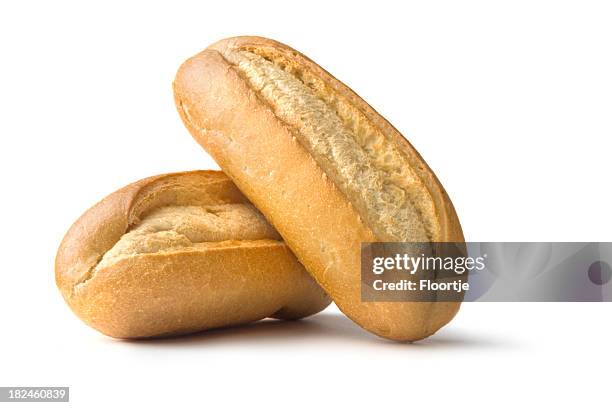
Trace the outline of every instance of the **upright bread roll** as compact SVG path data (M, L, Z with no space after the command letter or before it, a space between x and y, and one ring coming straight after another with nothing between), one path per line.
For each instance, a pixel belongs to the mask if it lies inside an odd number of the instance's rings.
M459 308L459 302L362 302L360 292L360 246L362 242L390 241L433 242L463 242L463 235L453 205L436 177L413 147L382 117L356 94L302 54L279 42L257 37L238 37L220 41L187 61L180 68L174 82L175 101L180 115L193 136L216 160L224 171L275 227L300 260L346 315L366 329L378 335L395 340L416 340L430 335L451 320Z
M119 338L133 338L174 335L251 322L268 317L283 319L297 319L319 312L329 304L330 300L299 263L276 232L221 171L195 171L155 176L133 183L108 196L82 215L68 231L57 253L55 270L57 285L69 306L85 323L107 335Z

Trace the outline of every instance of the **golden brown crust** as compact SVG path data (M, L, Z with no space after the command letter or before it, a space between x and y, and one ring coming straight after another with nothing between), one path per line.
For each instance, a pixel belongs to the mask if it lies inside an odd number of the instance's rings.
M181 334L210 328L246 323L268 317L296 319L318 312L329 304L329 300L298 262L283 242L273 239L221 241L163 252L143 253L125 256L102 268L97 267L101 259L129 231L150 213L160 208L170 206L199 206L249 203L224 173L213 171L196 171L162 175L148 178L129 185L108 196L82 215L69 230L61 244L56 259L56 282L66 301L75 313L89 325L110 336L124 338L145 337Z
M175 99L179 113L193 136L214 158L241 190L260 210L277 229L302 263L334 300L341 310L362 327L381 336L398 340L414 340L428 336L452 319L459 307L458 303L422 303L360 302L360 243L380 240L365 223L351 203L328 178L309 152L296 141L295 130L281 120L224 56L233 50L253 50L264 53L267 48L280 53L292 63L310 71L367 116L368 120L396 142L411 161L411 165L427 188L435 207L440 241L464 241L460 225L451 202L436 177L412 146L384 119L351 90L302 54L279 42L257 37L238 37L220 41L187 61L180 67L174 83Z

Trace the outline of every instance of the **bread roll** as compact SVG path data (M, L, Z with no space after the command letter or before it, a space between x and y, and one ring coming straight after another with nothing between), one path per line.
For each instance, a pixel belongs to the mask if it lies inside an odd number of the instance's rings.
M364 328L380 336L397 340L416 340L430 335L451 320L459 308L459 302L362 302L360 294L360 246L362 242L390 241L405 242L463 242L463 234L452 203L434 174L413 147L382 117L356 94L302 54L283 44L259 37L238 37L220 41L188 60L180 67L174 82L175 99L179 114L195 139L213 156L224 171L275 227L299 259L345 314Z
M175 335L256 321L268 317L283 319L297 319L319 312L331 302L299 263L275 231L223 173L215 171L195 171L156 176L133 183L108 196L82 215L68 231L57 253L55 269L57 285L69 306L85 323L107 335L119 338L133 338Z

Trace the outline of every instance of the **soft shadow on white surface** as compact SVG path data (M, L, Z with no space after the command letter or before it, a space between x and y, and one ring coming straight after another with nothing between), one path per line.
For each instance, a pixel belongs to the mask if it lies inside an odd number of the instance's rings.
M224 346L245 346L251 344L261 346L285 346L293 344L343 345L351 346L360 345L368 345L389 348L431 349L456 348L512 348L516 345L507 340L503 341L485 336L467 333L450 328L443 329L434 335L424 340L412 343L399 343L380 338L367 332L342 315L329 313L322 313L306 319L295 321L286 321L267 319L254 323L236 327L210 330L200 333L175 337L143 340L113 340L136 347L146 348L150 347L173 348L192 347L190 348Z

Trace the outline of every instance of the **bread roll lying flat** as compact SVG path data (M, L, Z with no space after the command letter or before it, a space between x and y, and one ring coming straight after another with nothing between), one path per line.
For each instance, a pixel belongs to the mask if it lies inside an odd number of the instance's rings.
M196 171L156 176L138 181L108 196L81 216L66 234L56 257L56 282L68 305L85 323L107 335L119 338L132 338L175 335L256 321L264 318L297 319L316 313L328 305L330 300L299 263L277 233L223 173L214 171Z
M255 37L238 37L220 41L187 61L180 68L174 82L175 101L181 117L193 136L216 160L224 171L277 229L300 260L346 315L366 329L383 337L399 340L416 340L430 335L452 319L459 307L459 303L442 302L420 303L362 302L360 295L360 246L361 242L392 241L430 242L435 241L463 242L463 235L453 205L436 177L413 147L392 126L357 95L305 56L287 46L271 40Z

